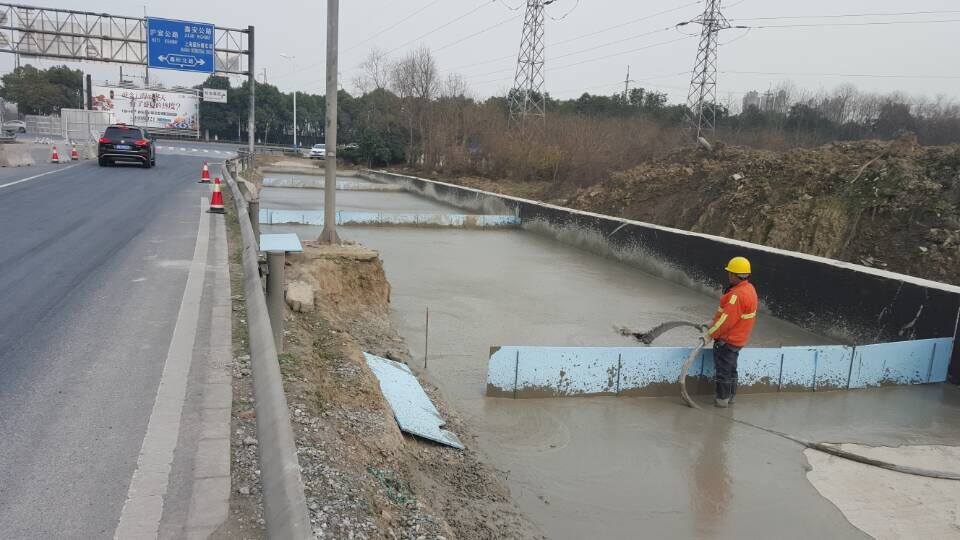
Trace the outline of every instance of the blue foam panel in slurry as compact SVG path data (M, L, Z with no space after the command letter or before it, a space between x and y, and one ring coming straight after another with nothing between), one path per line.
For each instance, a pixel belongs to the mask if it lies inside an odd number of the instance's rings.
M691 349L687 348L657 348L635 347L620 349L621 366L619 388L621 392L642 389L650 385L676 383L683 364ZM692 366L690 373L698 376L700 368L698 363L695 370Z
M487 394L507 394L512 396L515 390L517 360L519 351L525 347L518 347L510 346L508 347L495 347L491 349L491 353L488 365L488 381Z
M935 346L943 341L938 339L920 340L860 346L855 348L853 373L851 387L865 387L886 385L915 384L931 382L930 359L936 360Z
M521 350L517 372L517 392L520 397L537 397L566 396L582 394L592 394L615 393L620 350L614 348L541 347L529 347Z
M806 390L813 390L814 379L817 360L817 347L783 347L781 350L783 357L780 385L781 390L787 391Z
M745 387L757 386L756 391L776 391L778 387L781 363L781 348L743 348L740 353L738 361L739 387Z
M953 340L949 338L933 339L935 347L932 356L929 383L939 383L946 382L950 363L953 351Z
M817 355L815 365L815 390L827 390L846 389L853 356L853 348L845 346L816 346Z

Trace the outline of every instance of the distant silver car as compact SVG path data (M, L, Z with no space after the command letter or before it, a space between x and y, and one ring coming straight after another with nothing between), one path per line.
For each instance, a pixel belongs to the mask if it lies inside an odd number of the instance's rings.
M26 133L26 122L19 120L11 120L3 123L2 127L4 131L13 132Z
M326 155L325 144L316 144L311 147L308 158L313 159L325 159Z

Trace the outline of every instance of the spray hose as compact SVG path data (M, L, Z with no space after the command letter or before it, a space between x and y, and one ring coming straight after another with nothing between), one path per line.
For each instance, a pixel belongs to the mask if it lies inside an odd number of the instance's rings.
M789 440L807 448L852 461L904 474L937 479L960 481L960 473L941 471L896 464L872 458L846 451L832 444L814 442L782 432L778 431L725 415L717 415L737 423ZM625 328L616 328L623 335L631 336L648 345L654 340L665 332L675 328L688 326L700 329L701 325L684 321L671 321L662 324L646 332L639 332L631 331ZM691 351L684 363L679 377L679 381L681 397L685 404L694 409L703 410L701 406L689 396L686 387L686 381L690 367L706 345L706 339L700 336L697 345Z

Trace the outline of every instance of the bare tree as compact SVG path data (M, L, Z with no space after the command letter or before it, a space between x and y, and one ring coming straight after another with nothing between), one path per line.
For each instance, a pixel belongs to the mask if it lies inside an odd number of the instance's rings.
M462 75L455 73L449 73L440 92L440 96L448 98L467 98L468 87L466 81Z
M361 74L354 79L354 85L363 94L387 88L391 81L391 77L393 66L389 57L382 51L378 49L372 49L366 58L359 66Z
M420 141L424 140L424 118L432 100L439 93L439 73L432 54L428 48L422 47L409 53L392 67L390 80L392 89L402 101L402 112L407 121L408 129L408 138L407 159L409 164L417 164L423 159L423 153L417 151L417 135L419 130Z

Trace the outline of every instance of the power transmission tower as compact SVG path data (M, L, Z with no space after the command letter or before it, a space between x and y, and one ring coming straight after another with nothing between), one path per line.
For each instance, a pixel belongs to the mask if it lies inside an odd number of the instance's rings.
M732 27L721 11L722 0L706 0L703 15L689 22L702 25L700 42L687 99L688 116L687 121L687 128L694 140L699 139L705 133L712 134L715 128L717 104L717 70L718 36L720 31Z
M529 116L545 119L545 96L543 91L544 81L544 8L556 0L527 0L523 31L518 58L514 84L509 97L510 105L510 124L522 122Z
M630 67L628 64L627 68L626 75L624 83L625 83L625 88L623 96L623 100L625 104L629 104L629 84L636 81L630 79Z

